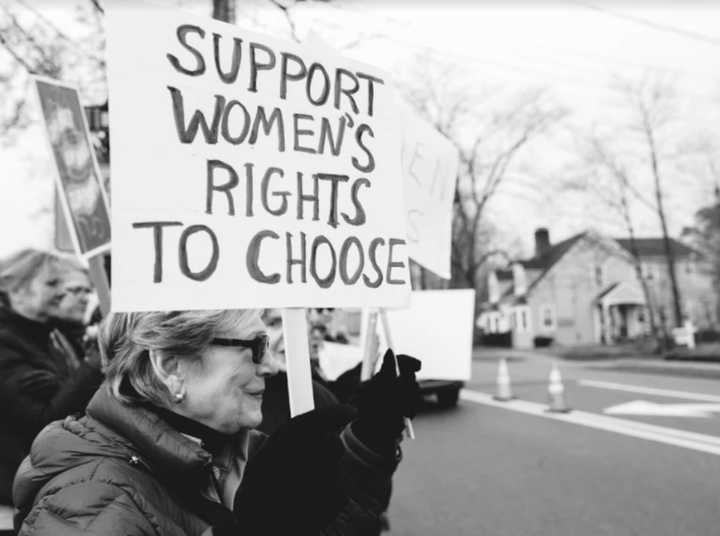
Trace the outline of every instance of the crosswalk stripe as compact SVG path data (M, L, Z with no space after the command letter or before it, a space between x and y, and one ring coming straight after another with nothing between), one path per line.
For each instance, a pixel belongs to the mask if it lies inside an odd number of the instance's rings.
M463 389L459 395L462 400L532 415L536 416L616 433L628 436L662 443L716 455L720 455L720 437L691 432L624 419L575 410L569 413L552 413L547 411L547 406L537 403L518 399L507 402L494 401L492 395L467 389Z
M676 390L670 390L620 383L581 379L577 381L578 385L582 386L629 392L640 394L654 395L675 398L720 403L720 396L707 394Z

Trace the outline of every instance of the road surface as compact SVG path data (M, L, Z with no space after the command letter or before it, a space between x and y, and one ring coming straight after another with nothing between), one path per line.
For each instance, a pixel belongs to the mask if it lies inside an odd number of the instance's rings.
M556 535L560 536L629 535L720 535L720 380L628 371L597 363L584 364L560 363L568 401L576 410L558 420L544 412L551 361L537 354L508 361L516 401L502 404L492 402L497 364L495 357L486 355L473 366L473 377L457 409L445 411L429 408L415 420L416 440L404 444L404 459L397 473L390 513L391 535ZM635 402L646 401L645 408L675 407L673 417L630 414L626 411L644 408ZM604 410L632 402L616 415L606 416ZM705 409L690 416L684 407L695 404Z

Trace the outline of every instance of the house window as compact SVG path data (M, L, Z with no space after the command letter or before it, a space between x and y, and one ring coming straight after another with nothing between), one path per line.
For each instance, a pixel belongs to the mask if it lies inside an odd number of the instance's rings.
M598 287L602 287L603 285L603 267L600 265L596 265L594 270L595 282Z
M541 324L544 331L552 331L556 329L556 322L555 315L554 306L550 305L543 305L541 308Z
M529 308L526 306L515 307L514 315L515 325L515 329L519 332L530 332L530 323Z
M652 264L646 263L641 263L641 270L643 277L647 280L652 280L657 278L656 266Z

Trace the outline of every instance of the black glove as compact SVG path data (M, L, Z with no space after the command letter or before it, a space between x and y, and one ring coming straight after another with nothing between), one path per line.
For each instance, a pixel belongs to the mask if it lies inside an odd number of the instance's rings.
M270 436L259 452L249 460L241 485L234 499L234 512L240 524L248 534L316 534L334 519L347 500L339 478L339 463L345 449L339 437L340 430L358 414L353 407L338 404L309 412L291 419ZM292 527L292 532L287 532L288 527Z
M358 363L356 366L346 371L331 382L328 382L327 386L338 399L342 403L351 400L361 383L361 377L362 363Z
M404 417L412 418L416 415L420 399L419 387L414 374L421 369L421 361L406 355L398 355L397 358L400 375L396 374L395 359L392 350L388 349L384 356L382 367L378 373L360 386L356 402L359 412L359 417L352 427L356 437L370 449L381 455L393 458L404 427Z

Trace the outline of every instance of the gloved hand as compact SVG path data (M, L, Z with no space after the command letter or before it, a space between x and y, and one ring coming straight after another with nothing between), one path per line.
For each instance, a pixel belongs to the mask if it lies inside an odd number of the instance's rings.
M339 480L339 462L345 450L338 433L358 414L354 407L338 404L309 412L291 419L268 438L261 450L249 460L241 485L234 499L234 512L240 524L248 534L285 534L287 527L292 527L292 534L316 534L334 518L347 500Z
M421 361L406 355L398 355L397 358L400 375L396 374L395 360L392 350L388 349L384 356L380 371L374 377L360 385L356 403L360 417L353 423L352 428L355 435L362 443L375 452L386 457L393 457L404 428L404 417L415 417L420 400L419 386L414 374L421 369Z

